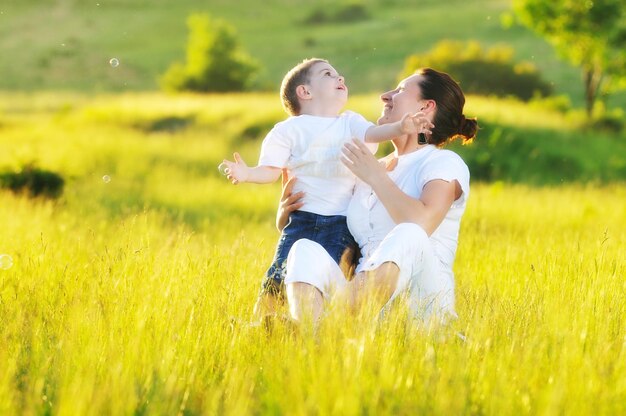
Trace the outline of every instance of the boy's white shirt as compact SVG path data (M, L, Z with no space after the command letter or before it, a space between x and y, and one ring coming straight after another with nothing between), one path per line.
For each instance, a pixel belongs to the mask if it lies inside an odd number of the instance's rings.
M366 130L374 125L359 114L347 111L336 117L323 117L307 115L293 116L276 124L263 141L258 165L290 169L290 174L297 177L293 192L305 191L302 210L322 215L345 215L357 179L340 161L341 150L344 144L349 142L354 138L364 142ZM377 150L377 144L366 144L373 153Z

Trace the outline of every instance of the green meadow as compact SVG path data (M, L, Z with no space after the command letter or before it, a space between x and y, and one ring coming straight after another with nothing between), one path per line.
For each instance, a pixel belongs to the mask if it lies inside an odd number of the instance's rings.
M332 11L337 1L271 0L266 1L64 0L2 0L0 18L0 174L34 166L60 173L66 184L57 200L0 189L0 415L224 415L269 414L307 415L450 414L495 415L626 414L626 133L586 126L579 70L558 59L549 45L519 25L504 29L500 17L510 9L510 0L362 1L371 17L348 24L327 23L310 26L303 22L316 10ZM251 311L279 234L273 226L280 185L231 185L216 169L221 160L238 150L248 163L256 163L262 138L272 125L285 117L275 91L285 71L307 56L327 57L346 76L352 92L348 107L375 121L380 109L379 93L395 86L406 55L425 52L441 39L476 40L487 46L505 42L516 50L516 59L533 62L559 94L569 95L574 108L559 111L559 99L528 102L468 95L465 114L478 117L482 130L470 146L451 145L470 166L473 188L462 224L455 268L458 319L446 327L423 327L407 321L402 303L383 321L373 320L373 307L356 317L336 305L330 309L316 334L277 322L270 330L251 323ZM167 95L158 91L157 79L173 61L183 59L188 14L206 11L235 25L243 46L262 65L252 93ZM606 101L610 109L626 105L623 92ZM120 59L117 68L109 65L110 58Z
M0 192L0 254L11 256L12 266L0 270L0 414L339 414L620 414L626 412L626 294L624 249L626 245L626 188L619 182L533 186L524 183L475 181L462 228L456 266L458 319L448 328L422 328L407 324L401 309L378 325L368 315L353 317L332 309L316 336L277 324L270 332L249 324L251 308L278 234L273 225L279 186L230 185L215 168L223 156L238 148L252 162L259 149L258 127L283 116L274 94L186 95L171 97L155 93L102 95L39 93L1 96L0 165L8 168L31 162L62 173L67 180L63 196L57 200L36 199L6 191ZM505 102L472 96L467 100L473 113L493 124ZM559 125L559 114L525 108L528 131ZM372 119L376 116L375 95L353 98L353 107Z

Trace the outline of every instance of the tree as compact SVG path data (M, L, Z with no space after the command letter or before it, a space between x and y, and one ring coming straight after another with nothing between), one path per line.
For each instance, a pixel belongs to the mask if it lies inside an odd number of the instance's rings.
M466 93L502 96L514 96L526 101L536 96L547 96L551 94L551 86L541 79L540 74L532 63L524 62L513 63L513 50L510 46L502 45L496 45L486 50L476 41L464 41L442 40L435 45L431 50L423 54L410 55L405 60L405 65L398 79L402 79L414 73L416 69L423 67L432 67L450 73L456 81L460 83Z
M523 24L547 39L563 57L581 68L585 91L585 100L588 117L592 116L595 104L600 93L607 94L623 86L626 81L626 52L624 48L626 41L626 11L622 0L513 0L513 10Z
M175 63L171 66L161 79L161 86L168 90L180 91L185 90L204 92L217 92L240 91L249 87L253 76L258 69L258 65L239 45L234 27L224 21L211 19L208 14L192 14L187 21L190 32L187 45L185 64Z

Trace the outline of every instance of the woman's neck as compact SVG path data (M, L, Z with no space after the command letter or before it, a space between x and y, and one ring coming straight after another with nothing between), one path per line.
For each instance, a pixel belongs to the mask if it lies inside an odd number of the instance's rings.
M424 147L428 145L419 145L417 142L417 137L414 135L405 135L392 140L393 147L394 145L396 155L399 156L411 153Z

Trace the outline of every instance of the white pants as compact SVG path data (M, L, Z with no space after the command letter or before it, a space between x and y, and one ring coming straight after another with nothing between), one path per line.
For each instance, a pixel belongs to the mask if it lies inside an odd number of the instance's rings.
M400 272L395 290L388 302L388 304L398 296L407 296L410 310L415 318L426 320L433 316L443 319L456 315L454 311L454 280L452 271L447 269L435 255L427 233L419 226L411 222L396 225L375 250L371 256L357 268L357 272L374 270L384 263L392 262L398 266ZM336 292L348 283L339 267L320 244L303 238L291 247L287 260L285 284L298 282L307 283L317 288L326 300L330 300Z

